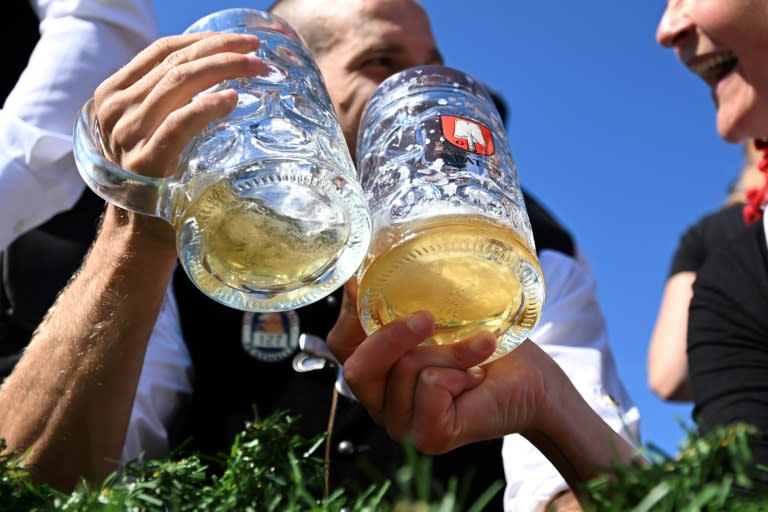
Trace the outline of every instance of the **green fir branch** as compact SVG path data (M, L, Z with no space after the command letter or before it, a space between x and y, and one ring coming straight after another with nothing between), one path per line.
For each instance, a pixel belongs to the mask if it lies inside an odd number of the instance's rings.
M756 430L746 425L738 424L716 429L704 437L700 437L690 430L681 445L679 453L673 457L651 446L645 450L649 464L634 463L613 468L611 474L594 480L586 485L585 489L592 501L591 510L625 512L729 511L768 510L768 494L753 482L756 475L768 475L751 464L750 442L757 436Z
M11 453L0 454L0 503L5 512L93 512L130 511L153 512L221 511L340 512L480 512L503 487L503 482L492 482L484 495L473 504L464 503L467 485L472 476L471 470L451 480L446 489L440 489L431 478L431 459L420 454L408 443L405 447L405 464L392 477L359 492L338 488L327 497L322 497L323 461L319 454L325 438L307 439L297 434L296 419L285 412L249 424L235 440L229 453L204 461L198 456L131 462L97 486L82 481L74 492L65 494L44 485L33 485L23 464L24 456ZM768 510L768 494L754 483L754 476L767 474L752 466L749 446L757 433L746 425L733 425L700 437L689 431L677 455L673 457L652 446L646 448L647 464L633 463L613 468L611 474L586 484L583 491L592 500L586 508L594 512L666 512L751 511ZM5 443L0 439L0 453L5 452Z

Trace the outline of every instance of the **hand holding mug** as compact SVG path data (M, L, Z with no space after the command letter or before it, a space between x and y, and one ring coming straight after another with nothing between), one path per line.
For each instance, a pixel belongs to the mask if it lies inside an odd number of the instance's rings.
M177 249L182 265L193 282L205 293L225 305L250 311L272 311L293 309L322 298L340 286L356 271L370 239L370 221L351 159L319 70L300 37L283 20L264 12L247 9L230 9L215 13L193 24L186 35L164 39L152 46L97 91L96 98L84 107L75 130L75 157L82 175L93 191L121 207L165 220L175 228Z
M435 333L427 342L441 344L456 342L480 331L490 331L500 339L494 357L499 357L520 344L537 321L544 299L544 283L535 250L529 221L501 120L484 86L464 73L443 66L427 65L408 69L386 79L374 93L361 119L357 156L361 183L369 203L374 227L373 241L358 274L358 307L363 326L369 334L396 318L424 309L435 315Z

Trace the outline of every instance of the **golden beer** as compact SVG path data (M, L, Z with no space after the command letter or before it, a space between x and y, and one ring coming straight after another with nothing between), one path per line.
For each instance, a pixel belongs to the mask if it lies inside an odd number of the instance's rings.
M376 235L361 269L358 296L358 308L363 328L370 334L394 319L421 310L427 310L435 316L436 330L431 342L441 344L456 342L479 331L491 331L500 338L494 358L515 348L525 337L538 320L544 297L544 284L538 260L525 243L509 226L479 215L443 215L382 229Z
M326 271L346 245L349 229L343 224L324 224L312 219L300 220L277 213L256 197L248 199L234 193L230 180L217 180L207 187L190 204L176 206L183 209L177 221L177 233L193 232L195 248L199 255L200 266L188 260L189 267L204 292L215 295L227 292L218 289L229 287L240 289L257 288L263 290L278 290L311 281Z

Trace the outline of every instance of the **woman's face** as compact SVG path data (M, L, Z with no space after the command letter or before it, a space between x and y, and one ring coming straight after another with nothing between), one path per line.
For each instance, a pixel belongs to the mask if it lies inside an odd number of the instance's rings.
M717 108L717 125L720 135L727 140L735 142L753 138L768 138L768 2L764 0L669 0L666 9L657 29L657 39L660 44L674 50L680 61L709 85Z

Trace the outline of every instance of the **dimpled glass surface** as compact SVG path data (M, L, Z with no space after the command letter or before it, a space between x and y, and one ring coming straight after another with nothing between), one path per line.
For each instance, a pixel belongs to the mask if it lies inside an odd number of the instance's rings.
M500 118L491 99L482 85L464 73L444 66L422 66L409 69L391 77L381 84L370 101L362 119L357 151L361 184L368 200L375 231L385 226L427 215L480 212L509 225L522 236L533 251L534 245L529 222L518 183L517 172ZM491 155L481 155L457 147L446 139L440 120L441 116L453 116L476 122L488 128L493 137L494 151Z

